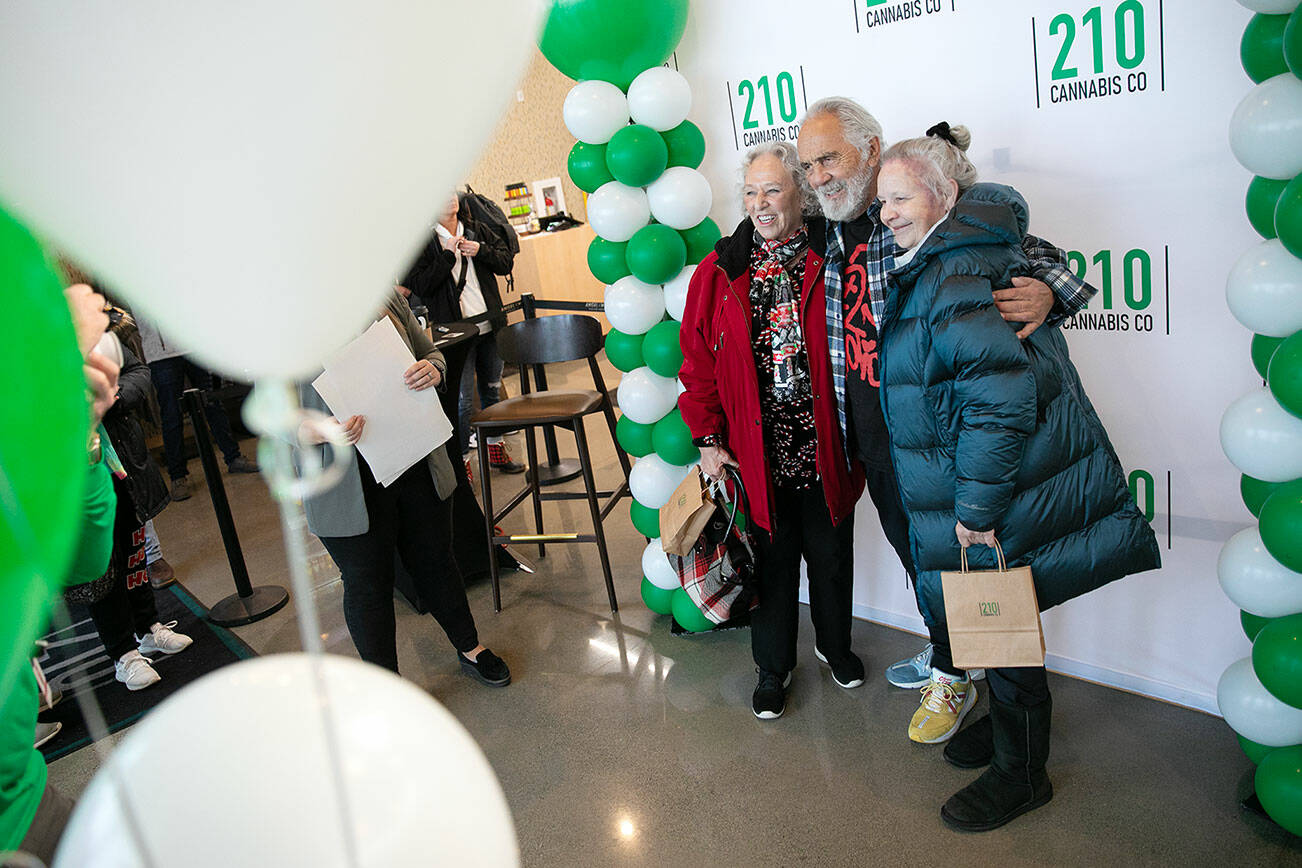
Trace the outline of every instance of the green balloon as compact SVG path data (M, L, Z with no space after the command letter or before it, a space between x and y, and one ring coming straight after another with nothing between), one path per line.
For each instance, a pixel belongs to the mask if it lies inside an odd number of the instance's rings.
M1276 619L1257 616L1241 609L1240 618L1242 628L1249 641L1253 641L1264 627Z
M1279 562L1294 572L1302 572L1302 478L1281 484L1264 501L1259 514L1259 530L1266 549Z
M1244 70L1255 83L1260 83L1271 77L1288 72L1283 45L1285 28L1290 16L1259 13L1254 15L1245 29L1240 43L1240 58Z
M1271 357L1267 371L1267 382L1271 392L1283 408L1296 416L1302 417L1302 330L1281 341Z
M619 370L626 373L644 365L643 354L643 347L644 335L630 335L613 329L606 335L605 348L610 363Z
M659 538L660 534L659 511L648 507L632 498L630 508L630 518L635 528L644 536L651 539Z
M681 124L661 134L668 148L668 166L683 166L694 169L698 168L703 160L705 152L705 139L701 130L691 121L684 120Z
M570 178L580 189L588 193L593 193L604 184L614 179L607 167L607 144L593 144L577 141L569 153L567 163Z
M635 422L626 416L621 415L617 422L616 429L616 438L620 445L629 454L639 458L651 454L654 450L652 435L653 426Z
M0 513L0 662L0 697L9 697L25 669L29 680L32 643L43 631L52 600L62 586L77 545L88 469L86 461L89 423L81 356L61 283L38 241L0 208L0 283L6 314L14 326L0 346L0 362L9 373L0 405L0 477L6 489Z
M614 283L630 274L626 261L627 242L612 242L598 236L590 243L587 253L587 259L590 271L600 281L608 285Z
M673 617L681 627L690 632L705 632L713 629L716 625L703 614L683 589L679 588L673 591L671 608Z
M1253 642L1252 655L1253 670L1264 687L1279 700L1293 707L1302 708L1302 613L1273 619L1260 630Z
M1275 213L1277 204L1288 181L1272 179L1255 176L1248 186L1245 199L1245 207L1250 224L1263 238L1270 239L1277 237L1275 222Z
M1259 516L1262 505L1280 484L1262 481L1246 475L1241 475L1240 486L1241 496L1245 505L1254 517Z
M683 356L679 341L680 324L673 320L667 320L654 326L646 333L643 348L643 355L646 365L656 374L666 377L677 377L683 361Z
M1279 748L1259 744L1245 738L1239 734L1235 733L1241 748L1251 761L1255 764L1259 765L1267 754Z
M1274 822L1295 835L1302 835L1302 745L1277 748L1264 757L1258 766L1254 779L1256 793L1264 809Z
M643 282L654 286L665 283L678 275L685 266L686 250L684 243L678 232L666 225L655 223L640 228L627 243L626 260L629 269L633 275Z
M682 589L668 589L660 588L650 582L647 578L643 577L641 584L641 596L648 609L657 614L662 615L672 614L672 603L675 592L680 592Z
M700 454L699 449L693 445L690 431L682 419L680 411L676 408L654 424L653 441L657 455L671 465L682 466L692 464L699 460Z
M687 253L686 264L696 264L702 261L713 249L718 240L722 237L718 225L709 217L690 229L679 231L686 245Z
M1270 360L1278 346L1283 342L1283 338L1255 334L1252 339L1250 352L1254 367L1265 381L1267 377L1268 367Z
M1285 248L1296 257L1302 258L1302 174L1287 182L1279 196L1274 213L1274 224L1280 241Z
M1283 53L1288 67L1296 77L1302 78L1302 4L1290 16L1285 28L1283 42Z
M577 80L597 79L613 83L625 90L636 76L646 69L662 64L672 53L682 37L687 22L688 0L552 0L539 45L541 52L551 64L568 77Z
M610 175L620 183L633 187L645 187L660 176L668 165L668 151L665 141L657 131L648 126L637 124L632 124L621 129L614 134L606 147L606 163Z

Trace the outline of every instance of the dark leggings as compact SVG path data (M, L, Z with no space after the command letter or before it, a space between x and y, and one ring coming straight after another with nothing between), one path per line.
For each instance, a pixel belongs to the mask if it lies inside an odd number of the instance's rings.
M439 498L426 461L420 461L387 488L378 485L364 459L357 457L369 522L368 532L352 537L321 537L322 542L340 569L344 588L344 616L353 640L362 659L398 672L394 595L395 553L413 579L418 594L458 652L472 651L479 643L460 572L451 551L451 502Z
M116 660L138 646L134 636L147 634L151 626L159 620L152 587L149 582L145 560L145 529L135 515L135 506L125 481L114 479L117 504L113 533L113 546L109 568L113 578L109 593L102 600L88 605L90 615L110 659Z

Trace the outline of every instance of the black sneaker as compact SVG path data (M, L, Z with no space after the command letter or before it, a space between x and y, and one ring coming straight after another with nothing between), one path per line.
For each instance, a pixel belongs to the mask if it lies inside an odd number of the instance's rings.
M758 682L752 696L752 710L757 719L770 720L780 717L785 709L785 689L790 683L792 673L788 672L785 676L757 668Z
M457 656L462 669L483 684L494 687L504 687L510 683L511 677L508 667L502 659L486 648L477 655L476 660L472 661L459 652Z
M864 684L865 670L861 660L853 652L848 652L846 657L832 664L816 646L815 655L819 661L830 668L834 681L843 688L848 689L855 688Z
M189 477L188 475L175 478L172 480L170 493L172 501L179 502L189 499L192 495Z

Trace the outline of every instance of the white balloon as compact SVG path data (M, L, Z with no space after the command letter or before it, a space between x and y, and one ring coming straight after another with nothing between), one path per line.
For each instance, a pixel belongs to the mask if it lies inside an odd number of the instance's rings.
M648 223L651 215L647 193L641 188L632 187L610 180L589 196L587 204L587 213L594 232L605 240L616 242L627 242L636 231Z
M644 550L641 561L643 574L655 587L666 589L675 589L681 587L681 581L676 571L669 561L667 556L662 547L662 542L660 538L655 538L650 541Z
M644 366L625 374L617 390L617 398L620 410L635 422L642 424L655 424L675 407L677 398L676 379L663 377L651 371L649 367Z
M1262 541L1258 526L1254 525L1235 534L1223 545L1218 558L1217 571L1221 587L1226 596L1239 608L1257 616L1270 618L1286 616L1302 612L1302 573L1294 572L1277 561L1267 550Z
M690 281L697 265L688 265L675 277L663 286L666 311L675 320L681 322L683 317Z
M562 112L564 123L571 134L581 141L592 144L604 144L629 121L629 106L624 93L615 85L605 81L592 80L581 82L571 89L564 100Z
M73 14L56 4L33 2L8 7L0 33L0 54L9 73L0 77L0 113L7 133L0 154L0 199L21 220L115 289L209 367L243 378L310 375L323 357L362 330L429 233L430 222L492 131L531 53L538 17L511 0L453 4L313 4L305 27L305 6L289 3L153 3L146 14L128 14L113 4L88 4ZM441 111L415 111L448 68L479 67L489 41L503 58L476 72L452 133ZM430 34L457 32L439 51L429 51Z
M1302 80L1287 72L1264 81L1255 87L1236 108L1230 123L1230 144L1237 161L1255 174L1272 179L1287 180L1302 172Z
M1297 0L1236 0L1240 5L1255 12L1270 14L1284 14L1291 13L1298 5Z
M699 224L708 215L712 202L712 193L709 183L701 173L694 169L681 166L669 167L660 177L646 188L651 214L659 222L680 230L689 229Z
M1283 482L1302 477L1302 420L1282 408L1267 388L1261 388L1238 399L1227 408L1221 420L1220 439L1225 456L1244 474L1266 482Z
M1222 675L1217 684L1217 705L1227 724L1237 733L1245 738L1263 745L1273 747L1288 746L1302 743L1302 709L1292 707L1273 696L1261 683L1253 670L1251 657L1245 657L1231 664Z
M1226 286L1226 301L1232 313L1238 321L1253 332L1273 337L1287 337L1302 328L1302 260L1289 253L1278 239L1269 239L1254 246L1239 258L1228 275Z
M677 466L669 464L653 453L639 459L635 462L629 477L630 492L639 503L651 509L659 509L667 503L676 488L686 476L691 466Z
M676 379L676 389L678 396L686 392L686 388L680 379Z
M643 124L659 131L665 131L675 128L684 121L691 107L692 99L690 86L685 78L678 72L662 66L650 67L638 75L629 86L627 99L629 112L635 123Z
M605 314L614 328L626 334L635 335L644 334L663 319L665 311L664 293L660 287L647 284L632 276L627 276L607 287L605 294Z
M414 685L378 667L338 655L281 654L242 661L202 677L159 704L117 745L78 803L55 856L55 868L141 866L183 854L182 862L195 868L242 865L389 866L430 865L430 842L437 842L437 861L452 865L518 866L518 849L510 810L490 765L472 737L444 707ZM350 862L341 825L346 809L358 861ZM144 846L142 854L125 818L122 800L128 801ZM329 715L337 756L331 762L323 715ZM317 691L318 675L325 687L324 698Z

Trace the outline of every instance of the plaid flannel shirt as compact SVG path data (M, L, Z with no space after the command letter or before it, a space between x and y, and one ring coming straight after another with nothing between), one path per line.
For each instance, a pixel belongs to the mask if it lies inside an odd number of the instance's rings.
M845 400L846 368L842 269L845 257L842 223L830 221L826 244L825 285L827 331L838 415L844 442L849 443ZM1054 326L1084 309L1097 290L1069 270L1065 252L1037 236L1026 235L1023 240L1023 250L1029 261L1031 276L1044 282L1055 295L1054 305L1045 321L1045 325ZM880 202L874 200L868 211L874 225L867 246L865 265L872 316L880 329L886 302L887 275L894 268L896 255L901 251L895 243L893 233L880 221Z

